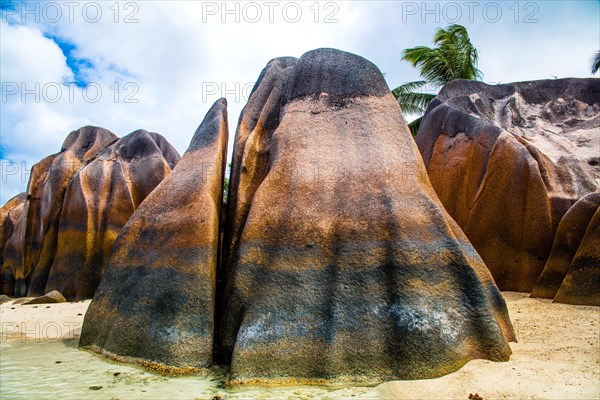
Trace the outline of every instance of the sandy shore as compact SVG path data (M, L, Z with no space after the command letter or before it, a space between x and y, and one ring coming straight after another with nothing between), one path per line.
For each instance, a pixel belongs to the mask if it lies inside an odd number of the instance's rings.
M344 388L304 387L274 388L266 390L255 388L233 391L224 389L225 372L218 370L206 377L168 378L153 374L136 367L111 363L98 356L76 349L83 319L90 301L45 305L20 305L10 300L0 306L1 335L0 346L0 398L5 399L148 399L373 399L468 399L470 393L485 399L600 399L600 308L554 304L550 300L530 299L527 294L504 292L510 315L519 339L519 343L511 343L513 354L509 362L498 363L482 360L472 361L459 371L437 379L414 381L393 381L371 388L360 387Z

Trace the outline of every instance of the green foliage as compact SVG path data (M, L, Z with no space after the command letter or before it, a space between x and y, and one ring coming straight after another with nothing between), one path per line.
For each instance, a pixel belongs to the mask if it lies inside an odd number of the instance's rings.
M228 200L229 184L230 181L228 177L224 177L223 184L223 203L227 203ZM231 167L232 169L231 162L227 164L227 168L225 174L226 175L230 174L231 172Z
M410 63L419 70L423 80L403 84L394 89L392 93L406 114L423 114L430 102L434 99L435 95L415 91L428 84L438 88L455 79L470 79L477 80L482 78L482 72L477 68L478 60L478 52L471 42L467 31L465 27L454 23L445 29L441 28L436 31L433 41L436 47L417 46L413 48L405 49L402 53L402 59ZM420 123L421 117L409 124L414 137Z
M425 93L415 92L415 90L419 89L427 83L426 81L417 81L415 82L409 82L399 86L391 91L392 93L399 102L403 111L408 114L423 114L425 111L428 105L435 96L436 95Z
M409 129L413 137L415 137L416 136L421 123L423 117L419 117L408 124Z
M471 42L466 27L454 23L445 29L438 29L434 36L434 43L436 47L432 48L421 46L403 50L402 59L411 63L414 67L419 69L421 77L429 83L439 87L455 79L481 79L483 73L477 68L478 58L478 52Z
M229 184L229 178L224 178L223 185L223 202L226 203L227 203L228 198Z
M599 70L600 72L600 51L597 51L594 56L592 60L592 67L591 72L592 74L596 74Z

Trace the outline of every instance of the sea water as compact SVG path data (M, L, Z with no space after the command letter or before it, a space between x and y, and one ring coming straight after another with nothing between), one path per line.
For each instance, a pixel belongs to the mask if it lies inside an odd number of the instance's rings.
M375 389L358 387L342 389L334 389L318 387L251 388L233 390L225 387L227 372L216 367L209 376L167 377L149 372L138 367L114 363L99 356L77 348L77 339L64 339L38 341L28 338L24 340L13 340L0 343L0 399L59 399L63 400L78 399L166 399L170 400L183 399L222 400L229 399L372 399L380 397Z

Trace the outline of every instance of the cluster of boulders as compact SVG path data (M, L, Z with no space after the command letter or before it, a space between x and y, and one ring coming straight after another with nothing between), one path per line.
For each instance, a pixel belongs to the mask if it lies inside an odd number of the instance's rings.
M179 161L180 155L161 135L141 130L132 133L120 139L110 131L99 127L86 126L70 133L63 144L60 152L49 156L33 166L26 192L8 201L0 215L0 246L1 261L0 288L3 294L18 296L39 296L53 290L59 291L69 301L91 298L99 284L107 259L117 235L143 200Z
M132 216L117 238L101 283L87 313L79 345L120 361L137 363L166 373L198 372L220 361L231 365L231 381L236 384L269 383L380 382L384 380L437 377L455 370L471 359L507 360L511 352L508 342L515 339L504 300L484 264L458 226L446 212L429 183L415 175L400 177L403 166L409 164L425 174L425 168L400 110L377 67L357 55L330 49L320 49L296 58L279 58L270 62L263 71L240 118L235 138L228 202L223 224L220 219L227 127L224 101L217 102L200 125L187 152L169 177L162 181Z
M533 81L491 86L481 82L460 80L448 83L430 105L423 119L416 140L423 157L431 183L447 211L461 227L491 272L499 289L533 293L534 297L553 298L559 302L600 306L600 210L600 79L568 79Z
M377 383L387 380L433 378L456 370L471 359L508 360L515 336L500 289L524 291L565 302L600 305L598 273L600 234L598 150L599 146L600 106L598 80L569 79L489 86L479 82L459 81L447 85L426 111L415 145L400 109L377 67L360 56L332 49L318 49L296 57L275 58L264 68L240 117L235 136L227 203L223 198L228 135L227 106L224 98L213 104L182 158L161 136L139 130L121 139L104 129L87 127L71 133L61 151L34 166L27 193L10 200L0 211L1 291L13 295L40 295L55 289L69 300L93 297L84 322L79 346L116 360L138 364L165 373L198 373L217 363L229 364L232 384Z

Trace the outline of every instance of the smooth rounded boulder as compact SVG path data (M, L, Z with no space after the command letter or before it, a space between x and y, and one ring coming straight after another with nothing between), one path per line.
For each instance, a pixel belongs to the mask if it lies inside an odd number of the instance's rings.
M360 56L332 49L319 49L304 54L298 61L289 58L273 60L263 72L241 116L234 148L224 253L228 262L223 268L225 283L219 345L222 358L231 362L231 384L315 384L341 382L373 384L389 380L431 378L453 372L473 358L507 361L511 352L508 342L515 339L504 300L486 267L461 230L444 209L429 182L423 163L397 104L377 67Z
M262 71L250 94L250 101L246 104L240 116L235 135L230 174L223 250L224 268L231 264L232 250L237 244L250 204L249 200L267 172L266 163L269 149L262 136L270 136L277 126L279 121L279 104L282 87L280 73L297 62L297 58L291 57L280 57L270 61ZM247 141L252 142L251 146L245 147ZM242 167L246 171L242 177ZM244 192L244 196L240 196L239 192ZM222 275L228 275L225 269ZM244 166L240 165L243 157ZM261 137L256 138L261 133Z
M30 238L32 234L32 228L27 226L28 216L31 213L33 219L37 219L35 210L41 211L36 205L42 201L43 197L44 188L48 179L48 175L56 154L53 154L42 159L31 168L24 204L19 218L15 223L12 235L8 238L5 246L3 264L3 270L12 272L14 282L11 295L18 297L26 296L29 282L31 277L31 269L24 267L24 259L26 243L26 237Z
M600 206L600 192L594 192L583 197L571 207L562 219L558 227L551 253L542 272L531 293L531 297L547 298L552 299L555 297L565 278L572 264L576 254L581 245L587 229L595 214ZM595 263L600 266L600 257L597 257Z
M0 209L0 266L2 264L4 253L4 248L8 239L12 234L14 230L14 226L22 210L27 196L26 193L20 193L7 201Z
M47 273L47 281L44 291L58 290L70 301L92 298L99 283L114 242L122 228L127 222L136 209L156 186L171 172L181 157L170 143L161 135L143 130L137 130L119 139L101 152L75 174L66 189L56 235L56 251Z
M115 134L105 129L91 126L85 126L70 133L65 140L59 153L49 156L33 167L28 187L28 198L26 202L24 211L25 225L23 236L23 255L22 262L16 272L17 285L16 290L16 296L40 296L46 293L45 288L49 271L56 253L60 214L62 209L65 192L71 180L78 170L108 145L118 139Z
M181 374L203 372L212 365L216 279L220 240L220 216L223 197L223 177L226 159L228 135L226 101L222 99L215 103L194 135L187 151L174 169L142 203L119 234L100 284L86 314L79 343L80 347L120 361L138 364L163 373Z
M585 234L569 268L568 272L559 289L554 299L555 302L571 304L595 306L600 306L600 208L598 208L594 214L587 227Z
M20 221L26 198L26 193L22 193L8 200L0 210L0 294L4 294L14 296L15 288L15 271L12 265L8 263L4 266L5 253L8 241L13 235ZM17 233L16 239L20 235Z
M600 160L598 152L600 145L600 80L593 78L588 79L569 78L494 85L473 81L457 80L445 85L429 106L422 120L416 140L433 187L446 209L461 227L490 270L500 290L530 292L541 274L551 252L559 224L570 207L585 195L598 190L600 183Z

